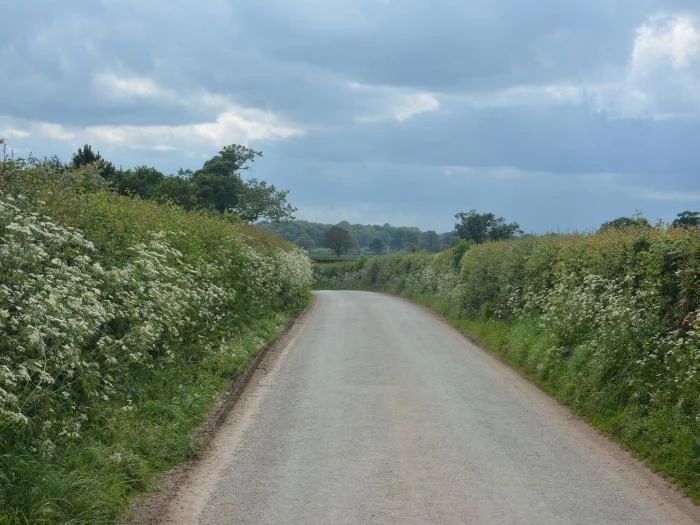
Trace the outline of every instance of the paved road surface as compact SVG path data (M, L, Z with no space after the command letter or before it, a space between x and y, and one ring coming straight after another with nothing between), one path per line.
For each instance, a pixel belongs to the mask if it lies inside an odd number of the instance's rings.
M421 308L396 298L370 292L317 292L315 306L301 322L288 345L266 362L225 426L212 451L182 490L164 523L357 524L361 523L394 524L455 523L494 524L649 524L700 523L698 508L665 487L664 483L520 377Z

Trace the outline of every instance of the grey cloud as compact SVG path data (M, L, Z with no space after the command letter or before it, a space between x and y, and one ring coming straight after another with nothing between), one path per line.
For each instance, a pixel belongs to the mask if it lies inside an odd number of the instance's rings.
M325 3L284 0L272 3L246 0L236 2L214 1L193 4L123 1L57 3L45 1L11 5L10 18L18 20L20 29L9 34L1 50L0 75L14 80L0 87L0 97L13 100L12 116L73 121L77 124L99 123L174 124L213 117L195 103L185 107L151 100L114 103L91 91L92 75L106 69L148 77L177 92L191 93L202 87L241 103L282 112L298 121L334 124L351 118L374 101L347 88L350 81L442 92L498 88L521 84L596 79L626 66L634 30L654 9L680 7L689 2L630 1L612 3L602 0L565 6L559 0L546 0L533 5L516 0L449 2L347 0Z
M608 9L585 8L565 9L553 0L524 8L522 2L440 2L436 3L351 1L325 4L297 2L201 2L196 4L120 1L58 3L47 1L11 5L9 18L18 20L19 29L9 34L2 48L1 75L14 80L0 87L0 96L16 101L14 116L67 119L72 115L77 125L96 120L173 123L202 117L194 106L189 110L151 102L149 106L107 103L89 89L92 75L106 68L152 77L159 83L179 91L192 91L201 86L265 108L279 109L300 118L343 118L362 104L362 97L345 89L348 81L442 90L512 84L535 78L558 78L572 63L582 70L593 68L589 62L602 54L586 47L601 47L605 41L605 61L620 62L628 50L609 39L628 40ZM343 8L357 14L343 28ZM322 10L341 13L327 21L317 13ZM578 35L580 26L586 28L584 42ZM591 31L603 32L591 39ZM527 13L528 24L521 23Z
M622 66L629 52L630 35L648 11L638 2L616 3L617 9L611 8L610 2L598 1L574 4L548 0L532 4L513 0L466 2L351 2L363 6L364 23L347 27L328 27L326 20L312 13L306 17L296 1L268 3L249 1L238 3L236 9L259 22L249 27L247 35L271 56L311 64L344 73L362 82L420 87L424 89L450 90L499 86L572 77L586 77L601 68L601 64ZM325 10L338 9L336 5L326 4ZM628 13L623 19L618 15L623 8Z
M56 2L58 1L7 2L0 39L0 115L11 123L52 122L73 129L93 125L175 125L215 121L221 106L203 102L207 94L237 105L273 112L284 124L305 129L304 137L252 141L266 153L255 173L291 191L292 201L309 210L363 210L372 221L401 220L435 228L451 229L451 213L470 207L487 208L539 230L557 226L555 216L538 218L544 196L557 213L570 212L564 227L591 227L621 210L630 214L645 195L661 216L680 203L669 200L680 191L698 192L696 169L700 155L691 139L700 132L698 119L621 119L614 109L627 94L622 89L608 102L594 85L613 85L626 79L636 29L654 13L685 10L698 13L697 0L595 0L580 2L503 0L445 1L336 0L325 3L309 0L180 2L121 0ZM194 145L169 152L138 150L139 144L96 144L106 157L126 167L147 162L171 173L179 167L197 167L223 144ZM515 86L570 85L581 90L580 99L538 103L519 100L506 104L492 102ZM120 97L95 87L95 77L108 71L124 79L151 81L168 95ZM397 123L389 118L398 99L411 94L433 94L440 106ZM11 139L19 147L68 157L80 140L51 141L40 136ZM656 96L659 108L684 113L671 82L652 81L640 85ZM549 175L509 181L489 177L494 165ZM479 177L444 176L444 166L486 167ZM587 174L614 173L614 184ZM367 89L352 88L352 81L367 85ZM426 203L429 194L439 205Z
M530 170L545 170L564 173L599 172L635 173L650 179L662 176L671 182L692 178L700 161L700 153L693 145L693 141L700 131L700 121L688 119L659 121L651 120L613 120L584 106L556 107L528 109L517 108L455 111L425 114L405 122L368 125L357 125L319 133L310 132L307 137L281 144L286 153L293 156L309 155L335 162L351 162L355 159L364 159L369 162L392 162L428 165L508 165Z
M213 116L196 105L184 106L156 100L120 102L101 96L92 83L94 76L105 70L112 70L127 75L148 76L159 82L164 81L186 94L195 91L199 86L197 70L207 70L214 67L195 45L189 48L187 35L196 28L209 26L214 32L201 31L191 32L191 39L204 46L208 42L213 45L217 34L226 29L211 27L224 22L203 7L172 11L172 4L123 2L77 2L69 4L53 2L32 3L23 7L13 6L12 18L19 19L20 30L10 31L0 42L0 76L12 81L0 83L0 98L14 102L4 110L11 116L41 120L57 120L78 125L128 122L136 124L169 124L195 121ZM192 66L187 67L188 55Z

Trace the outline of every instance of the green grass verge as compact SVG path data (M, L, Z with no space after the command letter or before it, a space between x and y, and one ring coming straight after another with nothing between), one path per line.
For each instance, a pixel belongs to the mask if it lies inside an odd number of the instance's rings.
M129 499L152 488L155 475L194 456L200 445L190 437L193 430L202 423L215 400L264 345L275 339L288 319L288 315L278 314L270 318L259 321L243 336L229 343L225 350L195 365L155 370L142 397L128 406L114 406L99 415L100 420L91 424L91 430L78 441L59 451L48 461L38 456L10 450L3 452L6 470L0 474L3 483L0 519L0 524L111 524L124 510Z

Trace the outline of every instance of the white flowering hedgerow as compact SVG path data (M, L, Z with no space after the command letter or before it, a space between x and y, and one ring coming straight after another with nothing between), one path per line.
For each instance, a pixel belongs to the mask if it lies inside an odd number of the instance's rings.
M187 361L200 360L226 346L221 342L235 334L241 316L259 315L296 304L310 284L311 268L309 259L299 251L275 250L267 255L242 242L233 260L215 256L188 260L168 242L168 233L154 232L147 241L132 245L125 264L105 268L94 246L79 230L64 226L24 207L22 200L0 193L0 442L31 439L42 453L50 455L59 441L78 438L95 404L124 400L125 405L145 387L140 382L141 375L156 367L187 365Z
M544 376L566 375L592 397L601 396L601 403L619 404L634 401L687 407L700 420L700 321L700 312L687 314L684 328L669 328L661 313L663 302L659 296L659 281L640 277L631 271L617 278L605 277L591 273L561 270L552 274L552 287L536 288L521 281L493 280L503 291L485 297L504 297L495 307L493 315L505 320L533 319L542 332L542 340L550 344L546 351L529 355L528 366ZM464 278L458 270L440 265L439 255L430 260L407 254L373 258L362 272L349 265L324 266L317 269L317 282L332 288L355 287L377 288L411 296L432 295L440 298L447 304L456 304L464 308L462 295L476 296L472 290L467 290ZM475 272L483 271L476 258L471 269ZM470 305L477 312L479 305Z

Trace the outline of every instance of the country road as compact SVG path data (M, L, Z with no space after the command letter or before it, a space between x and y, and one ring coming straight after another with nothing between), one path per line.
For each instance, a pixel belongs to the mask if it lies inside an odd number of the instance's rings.
M267 356L209 451L174 498L162 523L203 524L412 524L445 523L502 524L700 524L699 508L667 487L665 483L506 366L471 343L428 311L401 299L368 292L323 291L315 293L314 305L292 330L285 346Z

